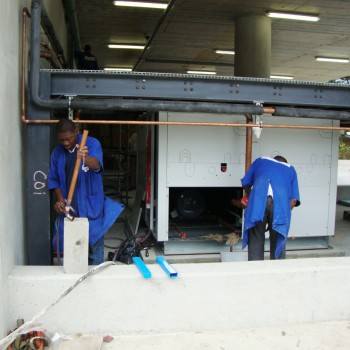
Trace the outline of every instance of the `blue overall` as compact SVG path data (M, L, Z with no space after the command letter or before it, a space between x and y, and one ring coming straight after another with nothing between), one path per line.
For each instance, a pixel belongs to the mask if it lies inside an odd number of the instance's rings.
M88 218L89 224L89 245L92 246L102 238L124 209L124 205L104 196L102 176L103 170L103 152L99 141L92 137L88 137L86 143L88 148L89 156L94 157L98 159L101 167L99 171L95 171L90 169L85 173L80 166L80 169L75 189L75 193L77 209L79 216ZM68 190L67 189L65 168L66 160L65 149L62 145L58 145L54 150L51 156L50 167L48 175L48 188L53 189L60 188L64 198L67 198ZM59 251L63 252L64 213L59 217ZM56 251L57 238L55 233L53 240L53 249ZM78 134L78 144L80 144L82 135Z
M291 220L291 208L290 206L292 198L297 200L297 207L300 203L300 199L298 185L297 175L294 167L289 164L278 161L272 158L262 157L255 160L251 165L248 171L241 181L243 187L252 187L249 199L248 205L245 211L244 222L243 243L242 248L244 249L248 243L248 230L264 219L269 186L270 184L273 192L274 210L273 215L272 228L279 233L276 246L275 257L278 258L284 247L287 239Z

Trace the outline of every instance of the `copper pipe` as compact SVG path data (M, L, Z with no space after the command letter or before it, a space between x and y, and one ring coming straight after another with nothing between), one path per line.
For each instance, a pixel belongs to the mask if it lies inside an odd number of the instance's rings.
M189 122L173 122L151 121L141 121L119 120L73 120L77 124L91 124L114 125L158 125L181 126L199 126L234 127L245 127L249 128L256 127L256 124L226 123L211 123L205 122L201 123ZM267 124L262 126L262 128L292 129L299 129L322 130L349 131L350 131L350 127L313 126L297 125L275 125ZM54 124L60 121L58 120L25 120L26 123L31 124Z
M275 114L276 111L274 107L270 106L264 106L263 109L264 113L267 114L271 114L271 115Z
M41 51L40 53L40 57L43 58L47 59L49 61L51 65L54 69L58 69L59 67L56 63L51 52L45 51Z
M80 109L78 109L74 115L74 116L73 118L74 122L78 120L80 120L80 115L82 110Z
M51 52L45 51L41 51L40 53L40 57L42 58L51 59L52 57L52 56Z
M49 44L45 42L40 42L40 46L41 46L48 50L50 49Z
M21 116L22 122L27 122L26 115L25 110L26 112L25 95L25 76L26 56L26 42L27 38L26 34L27 28L26 23L26 19L27 17L31 18L31 16L27 8L25 6L22 11L22 60L21 75L22 73L21 82Z
M251 164L252 160L252 127L247 127L246 130L246 147L245 166L245 172L247 172ZM252 116L250 115L246 115L246 120L248 125L254 124L253 123Z
M25 88L26 66L26 55L27 27L27 20L26 22L27 17L31 18L31 15L28 9L25 6L22 11L22 46L21 69L21 76L22 74L21 81L21 119L23 123L27 123L41 124L36 121L32 120L32 121L28 120L26 116L26 105ZM57 66L53 59L51 53L47 53L41 52L42 57L46 58L53 62L53 65ZM41 45L45 47L50 47L47 43L42 42ZM55 123L58 121L50 121L46 120L46 123ZM48 54L50 54L51 56L49 59Z

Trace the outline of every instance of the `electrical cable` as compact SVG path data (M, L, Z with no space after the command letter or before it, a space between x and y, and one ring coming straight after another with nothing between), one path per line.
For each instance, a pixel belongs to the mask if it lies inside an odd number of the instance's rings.
M35 315L31 320L25 323L0 341L0 350L5 350L7 346L11 344L16 338L19 335L27 333L33 329L38 327L37 321L53 307L72 291L81 283L86 279L94 274L107 267L111 265L115 265L115 262L111 261L108 261L94 267L82 276L73 284L62 293L57 299Z
M121 245L120 245L116 247L109 246L105 244L104 245L105 248L116 250L114 249L119 249ZM125 239L117 238L115 238L115 240L119 240L123 242Z
M60 216L59 215L55 221L56 239L56 247L57 261L58 265L62 265L60 253L60 248L59 243L60 245L59 238L59 220Z

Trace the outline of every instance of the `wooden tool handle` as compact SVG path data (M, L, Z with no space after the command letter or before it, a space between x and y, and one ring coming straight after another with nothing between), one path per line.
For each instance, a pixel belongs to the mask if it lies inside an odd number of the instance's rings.
M67 199L67 202L70 206L71 201L72 201L76 184L79 171L81 163L81 158L79 158L77 157L73 174L71 182ZM85 146L87 137L88 135L88 130L84 130L83 133L80 145L79 144L79 149L81 149Z

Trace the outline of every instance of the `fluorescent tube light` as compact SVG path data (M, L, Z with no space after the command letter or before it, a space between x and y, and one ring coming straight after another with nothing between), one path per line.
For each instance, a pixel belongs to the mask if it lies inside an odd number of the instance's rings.
M192 70L188 70L187 73L190 74L196 74L211 75L216 75L216 72L210 71L200 71Z
M143 45L137 45L121 44L109 44L108 47L112 49L130 49L143 50L145 46Z
M267 13L268 17L275 18L286 19L297 20L306 21L310 21L314 22L319 21L319 16L313 15L308 15L304 14L279 12L272 11L268 11Z
M114 67L116 68L108 67L103 69L106 71L128 71L128 72L132 71L132 68L122 68Z
M127 1L114 1L114 5L117 6L134 7L149 8L162 9L166 9L168 5L168 3L159 3L145 2Z
M218 54L229 55L235 55L235 51L231 50L222 50L218 49L214 51Z
M291 76L288 76L274 75L270 75L270 78L273 79L281 79L292 80L295 79Z
M329 62L340 63L349 63L349 59L339 58L323 57L315 57L317 61Z

